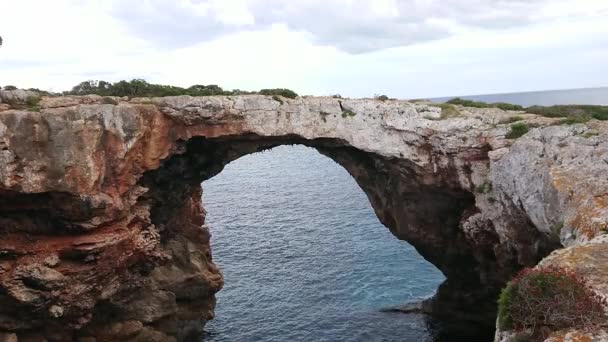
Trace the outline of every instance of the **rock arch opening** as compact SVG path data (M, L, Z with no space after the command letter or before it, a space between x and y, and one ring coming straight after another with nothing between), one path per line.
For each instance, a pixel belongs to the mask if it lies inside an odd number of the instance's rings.
M206 222L212 233L213 260L222 270L225 282L223 289L217 293L216 317L206 325L207 341L304 340L363 340L366 336L375 338L417 340L430 335L423 315L402 315L379 310L427 297L433 294L444 276L427 262L408 244L395 238L377 219L366 196L348 173L333 161L313 149L302 146L280 146L264 152L248 155L230 163L221 173L203 183L203 201L207 211Z
M205 212L202 208L200 183L219 173L226 164L247 154L265 150L281 145L301 145L313 147L345 168L366 194L378 218L396 237L412 244L420 254L438 268L446 277L434 297L423 304L422 309L445 323L444 332L460 334L476 333L489 336L493 332L496 294L500 280L495 278L492 256L484 260L483 250L472 248L458 227L462 216L474 207L474 196L456 185L450 174L440 172L430 175L414 163L405 159L385 158L375 154L361 151L338 139L318 139L308 140L298 136L264 137L256 135L241 135L209 139L195 137L184 143L184 153L176 155L166 161L157 169L143 175L141 185L151 190L145 196L151 207L151 221L159 229L161 240L168 244L165 248L174 253L173 259L184 261L180 275L172 274L171 279L183 277L185 282L177 287L191 287L189 271L206 274L211 280L200 278L199 293L189 292L180 300L199 303L207 314L201 321L213 317L214 295L222 286L222 277L211 257L208 227L204 226ZM193 240L198 246L198 259L188 261L183 251L191 253ZM153 272L160 274L165 272L161 267ZM202 224L204 234L198 234Z

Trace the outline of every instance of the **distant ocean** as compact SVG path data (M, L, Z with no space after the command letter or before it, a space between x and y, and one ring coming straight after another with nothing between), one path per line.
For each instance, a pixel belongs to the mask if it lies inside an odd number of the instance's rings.
M555 105L578 104L601 105L608 105L608 87L600 87L596 88L587 88L579 89L557 90L499 94L483 95L457 96L464 99L487 102L489 103L496 102L504 102L526 106L538 105L545 106ZM437 102L444 102L456 96L442 97L431 99Z
M213 257L225 276L225 287L217 295L216 319L207 323L205 342L267 341L272 342L311 341L435 341L434 330L422 315L380 312L384 308L396 306L431 296L443 279L442 274L424 259L406 242L397 240L377 219L365 195L352 178L343 168L311 148L300 146L280 146L269 151L245 156L231 163L217 176L203 183L203 200L208 213L207 220L212 232ZM571 103L608 104L608 88L493 95L463 96L467 98L490 102L508 102L527 106L534 104L546 105Z

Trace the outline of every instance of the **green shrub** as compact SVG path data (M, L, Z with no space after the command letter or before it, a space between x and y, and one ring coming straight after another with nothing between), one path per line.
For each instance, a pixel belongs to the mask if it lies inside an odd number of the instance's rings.
M389 100L389 97L385 95L376 95L375 98L376 100L385 101Z
M39 103L41 99L39 96L37 96L31 95L33 96L28 96L26 99L26 105L28 109L28 110L38 112L40 111Z
M496 103L493 103L489 106L498 108L502 110L508 110L519 111L524 110L524 107L519 105L511 104L507 103L500 102Z
M501 124L512 123L524 120L524 118L520 116L513 116L500 121Z
M476 101L463 99L458 97L449 100L445 103L456 105L461 105L466 107L483 108L498 108L504 110L524 110L523 106L507 103L502 102L492 103L488 103L480 101Z
M578 116L573 116L565 118L559 121L559 124L566 125L570 125L575 124L588 122L591 118L590 116L586 115L576 115Z
M343 97L339 94L336 94L332 95L332 98L342 99Z
M298 94L291 90L283 88L275 88L273 89L263 89L259 91L259 94L264 95L277 95L292 99L297 98Z
M8 86L5 86L1 89L9 91L11 90L15 90L19 89L15 86L11 85L6 85Z
M451 99L445 103L456 105L461 105L467 107L482 108L486 108L490 107L490 105L484 102L474 101L472 100L468 100L456 97L456 98Z
M446 119L460 116L461 114L460 112L454 105L446 103L436 105L441 108L441 115L440 119Z
M555 106L550 106L546 107L540 106L533 106L526 108L527 112L547 117L588 117L600 120L608 120L608 106L590 105L557 105Z
M342 112L342 116L343 118L352 117L356 116L356 113L348 109L343 109Z
M562 329L575 328L582 329L602 323L605 319L603 309L605 301L588 288L583 280L576 274L561 268L553 267L547 267L538 269L523 269L502 291L498 300L498 325L501 330L531 331L532 336L540 338L544 327L554 331Z
M524 123L519 123L519 122L512 125L510 131L506 134L505 138L510 139L515 139L520 137L527 133L529 131L529 127Z

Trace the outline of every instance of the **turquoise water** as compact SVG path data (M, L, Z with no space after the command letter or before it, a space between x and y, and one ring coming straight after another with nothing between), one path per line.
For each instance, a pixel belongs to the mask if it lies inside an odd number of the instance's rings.
M300 146L280 146L269 151L246 156L231 163L217 176L205 182L203 198L208 213L207 220L212 232L213 257L225 276L225 287L217 295L216 319L206 324L207 341L429 341L431 334L423 316L379 312L383 308L418 300L432 295L443 278L440 272L427 262L407 243L396 239L377 219L365 195L352 178L341 166L311 148Z

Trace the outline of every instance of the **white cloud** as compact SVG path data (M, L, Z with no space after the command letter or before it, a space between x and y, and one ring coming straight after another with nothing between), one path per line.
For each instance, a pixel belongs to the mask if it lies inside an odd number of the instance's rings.
M290 87L303 94L325 94L340 93L347 96L370 96L377 92L404 98L607 85L603 75L608 74L608 3L602 0L557 1L475 0L456 1L408 0L404 1L320 0L299 1L267 0L162 1L158 0L127 1L77 0L38 1L30 0L0 0L0 35L5 39L0 51L0 85L15 84L19 86L64 90L85 79L103 79L111 81L139 77L147 80L184 86L215 83L227 88L256 89L267 87Z

